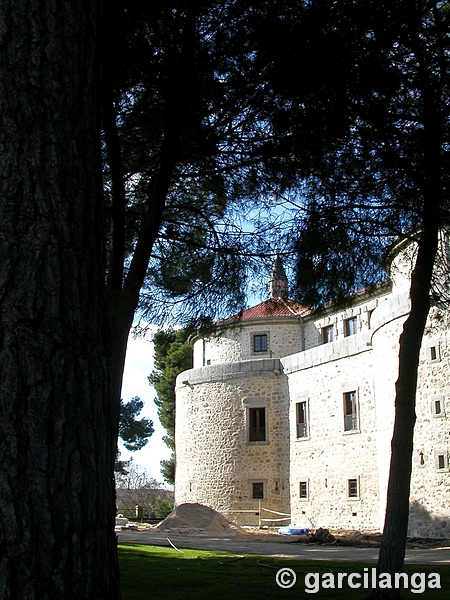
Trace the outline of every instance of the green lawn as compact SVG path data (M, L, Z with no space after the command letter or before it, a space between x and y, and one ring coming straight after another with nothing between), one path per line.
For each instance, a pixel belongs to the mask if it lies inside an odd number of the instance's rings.
M313 561L309 562L252 555L237 555L228 553L187 549L176 550L170 547L123 544L118 546L123 600L145 600L210 599L215 600L277 598L283 599L296 598L329 598L335 600L355 600L368 598L368 590L364 588L364 576L370 584L372 564ZM425 589L424 593L413 593L409 590L402 593L402 598L423 598L427 600L442 600L450 595L450 566L441 567L422 567L414 565L405 568L409 578L415 573L440 573L441 589ZM277 571L284 566L296 571L297 582L291 589L281 589L276 582ZM349 588L345 577L342 588L338 590L338 573L360 573L360 589ZM311 573L316 573L320 587L317 593L306 593L306 577L312 590L315 585L315 576ZM324 590L323 583L328 583L336 587ZM420 579L416 574L415 585L419 589ZM353 582L359 583L356 577Z

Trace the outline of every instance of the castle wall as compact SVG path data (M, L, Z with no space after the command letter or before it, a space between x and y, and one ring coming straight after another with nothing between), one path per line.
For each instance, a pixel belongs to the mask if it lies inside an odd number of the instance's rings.
M289 513L289 438L285 433L288 429L288 392L285 378L281 373L279 361L267 359L205 367L184 372L177 378L176 399L176 444L177 452L175 498L176 503L198 502L226 514L229 519L241 524L258 524L257 512L260 500L262 507ZM253 409L263 409L265 413L266 441L249 441L249 412ZM263 498L253 498L254 490L253 484L262 484Z
M409 311L409 275L415 254L414 248L402 246L391 262L392 288L380 287L375 295L362 294L349 308L296 318L262 318L245 320L194 344L194 369L181 374L177 379L176 428L177 464L175 502L199 502L223 512L240 524L258 524L257 506L281 512L291 512L291 523L297 526L379 530L383 529L395 409L395 386L398 375L399 338ZM449 453L450 445L450 317L446 308L433 307L430 313L420 355L412 472L409 536L450 537L449 493L450 489ZM250 415L256 411L264 410L267 438L262 441L249 440ZM267 335L267 351L255 353L252 341L254 335ZM349 334L348 319L356 319L357 333ZM333 326L333 341L325 343L324 331ZM254 498L255 484L263 489L263 499ZM441 289L449 284L440 276ZM354 413L348 414L349 403L354 407Z
M288 379L291 399L290 414L290 433L291 441L290 464L291 512L293 525L304 527L319 527L355 529L378 529L378 482L376 424L376 414L372 375L373 369L371 348L367 346L367 335L360 334L343 341L353 344L337 342L324 345L282 360ZM344 394L356 391L357 403L357 427L353 430L345 430L344 407ZM296 404L308 401L308 436L298 437L296 426ZM349 497L349 480L356 480L357 492L355 497ZM301 482L307 486L306 497L301 497Z
M416 400L416 421L414 433L413 463L412 467L408 534L412 536L429 537L448 537L450 529L448 494L450 490L450 475L448 467L449 431L448 399L450 390L449 361L448 317L442 320L439 309L433 308L430 313L421 349ZM398 375L398 344L403 325L410 308L409 297L404 294L397 294L390 297L383 307L374 314L374 332L372 340L374 355L374 379L377 411L378 415L377 426L380 507L380 530L383 527L388 483L392 436L395 416L395 385ZM443 457L444 463L443 468L439 468L439 456ZM435 348L436 358L431 358L431 348ZM436 415L436 402L441 411Z
M376 399L377 421L376 433L377 445L377 458L379 478L379 530L383 530L386 505L386 497L389 474L391 451L391 443L393 431L395 411L395 385L398 375L398 361L399 339L404 321L410 309L409 299L407 295L390 295L383 304L373 313L372 322L373 332L371 341L373 350L373 364L374 390Z
M196 340L194 344L193 354L194 358L194 368L205 366L253 359L268 358L277 358L300 351L303 347L302 338L302 326L299 318L279 318L275 320L270 318L244 322L239 325L233 325L226 329L222 330L216 335ZM268 346L265 352L254 352L252 339L255 334L267 334Z
M448 462L450 447L450 406L449 402L450 384L450 341L448 315L435 307L430 313L427 330L422 344L418 376L418 391L416 405L416 420L414 440L409 529L409 534L413 536L436 537L450 537L450 475ZM435 348L437 356L433 358L430 348Z

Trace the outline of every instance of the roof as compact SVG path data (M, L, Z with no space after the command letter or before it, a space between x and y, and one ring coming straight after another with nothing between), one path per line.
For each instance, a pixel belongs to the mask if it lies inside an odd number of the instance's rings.
M220 324L248 320L272 317L297 317L305 315L309 313L311 309L297 302L290 300L285 300L281 298L271 298L253 307L246 309L235 315L220 321Z

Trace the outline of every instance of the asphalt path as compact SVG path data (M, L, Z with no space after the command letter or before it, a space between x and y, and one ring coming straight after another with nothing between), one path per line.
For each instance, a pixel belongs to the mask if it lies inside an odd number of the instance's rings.
M372 563L376 563L379 550L376 546L369 548L312 544L301 542L294 536L278 536L254 535L225 537L213 534L169 533L150 530L142 531L123 530L117 533L119 543L144 544L172 547L179 549L187 548L194 549L223 551L238 554L242 553L268 556L293 558L303 560L323 560ZM448 547L411 549L406 550L405 562L409 564L428 565L450 565L450 546Z

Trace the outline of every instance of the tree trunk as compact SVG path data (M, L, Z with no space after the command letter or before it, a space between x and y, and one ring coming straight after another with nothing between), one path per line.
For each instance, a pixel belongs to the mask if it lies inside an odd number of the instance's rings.
M114 532L115 498L113 475L116 443L109 402L109 332L105 290L99 148L98 89L99 57L99 2L63 1L3 0L0 9L3 39L0 48L0 90L2 104L0 130L0 142L2 149L0 207L0 304L1 308L0 345L1 390L0 405L0 597L5 600L48 599L113 600L119 597L115 536Z
M411 278L410 298L411 302L411 311L404 325L399 347L399 376L396 384L395 417L384 529L377 567L377 573L390 573L393 582L394 574L403 571L407 535L414 429L416 416L415 409L419 356L430 305L433 271L438 249L439 228L443 226L442 209L444 197L442 178L445 171L442 159L446 114L443 85L445 69L443 65L440 79L429 63L429 51L420 32L423 28L423 16L415 4L411 3L408 19L411 45L418 64L418 86L421 92L423 132L422 139L421 189L423 201L421 230L419 237L417 258ZM382 599L396 599L400 597L400 589L377 588L371 598ZM445 43L441 28L436 25L439 39L438 46L442 49ZM438 15L435 11L433 18L438 22Z
M399 374L396 385L395 415L385 521L382 541L377 566L377 574L389 573L394 581L394 574L402 572L404 561L409 513L409 503L414 429L416 417L415 408L419 356L423 335L430 306L430 296L432 273L438 245L438 226L433 226L421 236L416 262L411 281L411 311L404 325L400 339L399 358ZM381 588L374 590L371 597L378 599L394 599L400 597L400 589Z
M122 152L114 102L114 56L117 52L116 43L119 35L117 25L120 14L106 2L105 13L107 19L103 63L103 127L108 160L111 173L112 193L109 272L108 277L108 298L112 333L111 344L111 412L118 426L122 382L129 334L139 302L140 292L144 283L152 250L160 229L168 195L178 163L184 124L187 119L197 40L197 3L192 3L187 6L179 56L174 57L172 78L163 96L163 135L158 166L148 186L145 207L142 212L136 243L125 274L124 264L125 256L125 194Z

